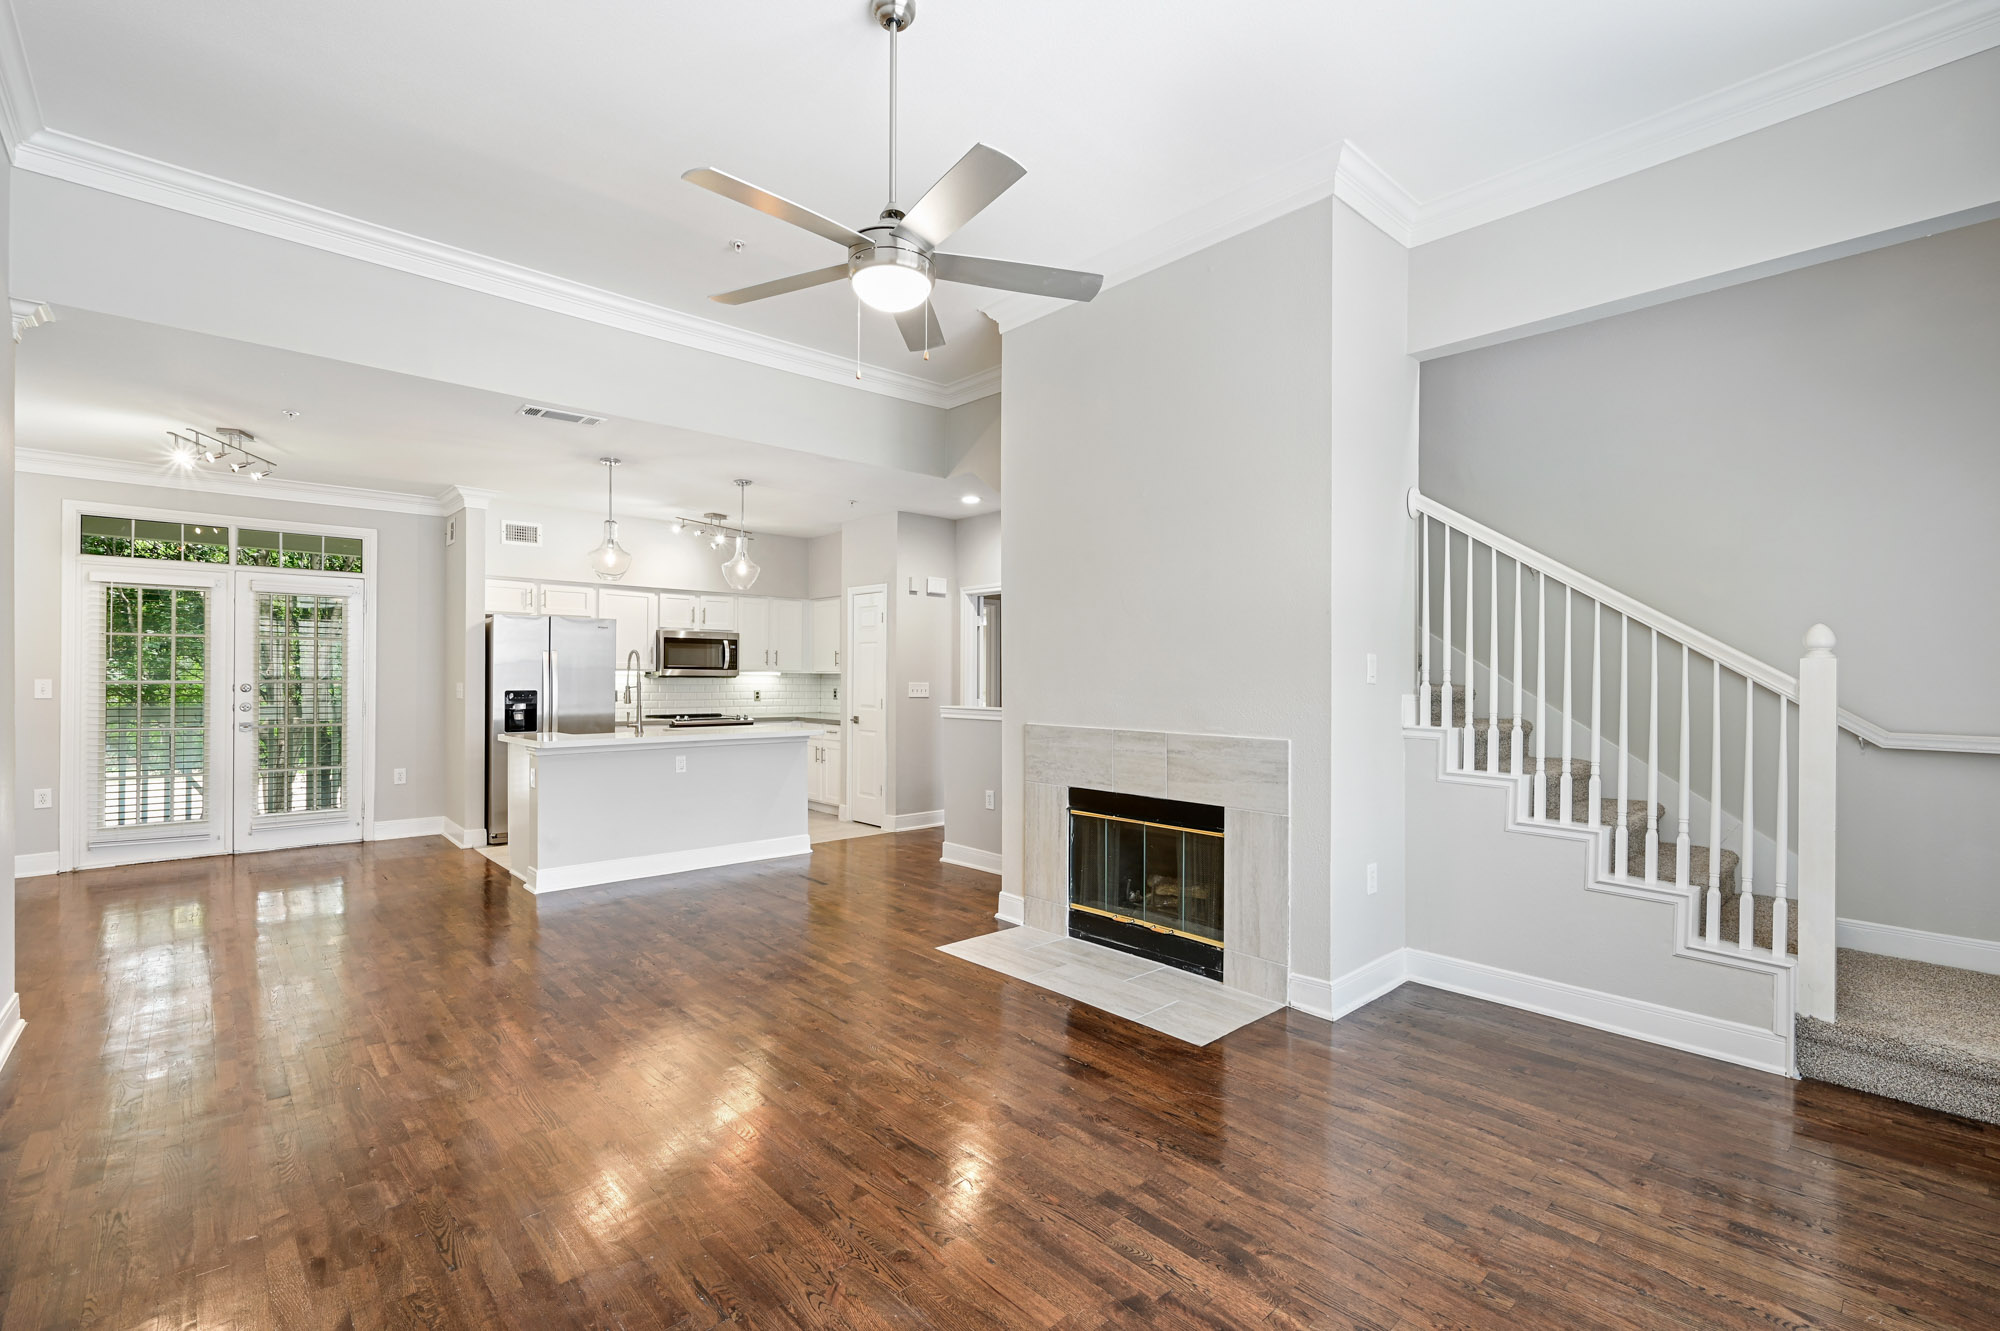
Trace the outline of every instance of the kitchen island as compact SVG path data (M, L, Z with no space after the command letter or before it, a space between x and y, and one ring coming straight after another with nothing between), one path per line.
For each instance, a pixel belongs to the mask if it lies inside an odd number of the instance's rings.
M531 892L542 893L811 852L807 824L807 742L813 728L787 723L681 729L650 726L644 734L504 735L508 750L509 869Z

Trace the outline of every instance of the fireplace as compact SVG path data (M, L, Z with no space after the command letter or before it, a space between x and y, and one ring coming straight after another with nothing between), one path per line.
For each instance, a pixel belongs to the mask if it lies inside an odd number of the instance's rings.
M1072 787L1069 791L1069 935L1221 980L1224 955L1224 809L1217 806Z

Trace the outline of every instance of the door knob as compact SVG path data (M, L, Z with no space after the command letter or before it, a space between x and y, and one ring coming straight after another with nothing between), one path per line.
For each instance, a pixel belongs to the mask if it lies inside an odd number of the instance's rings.
M858 715L854 715L856 716L851 717L851 723L858 725L859 723L859 719Z
M253 728L252 723L248 722L238 722L238 728L240 732L250 732Z

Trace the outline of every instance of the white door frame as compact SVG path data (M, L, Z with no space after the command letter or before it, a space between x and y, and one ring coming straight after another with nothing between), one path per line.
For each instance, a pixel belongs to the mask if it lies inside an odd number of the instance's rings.
M956 704L960 706L974 706L979 665L976 656L977 631L974 607L982 596L1003 594L1002 585L996 584L961 587L958 605L960 660L960 674Z
M848 587L844 590L842 632L844 652L840 678L848 708L855 704L851 673L854 656L852 638L855 600L857 596L880 592L884 599L884 707L883 730L884 758L884 830L892 830L893 812L888 808L890 783L888 776L893 759L890 745L889 706L891 701L888 688L889 669L888 650L892 643L887 620L891 600L889 584L868 584ZM844 706L841 715L843 786L839 817L844 821L852 821L852 805L856 788L853 769L857 750L849 718L851 714Z
M232 562L236 529L244 527L356 538L363 542L365 660L357 663L351 695L359 699L366 721L354 734L367 755L352 774L353 791L360 802L362 840L374 839L376 676L375 659L379 650L377 576L379 549L378 530L305 521L153 507L67 498L63 502L61 572L61 637L57 869L62 872L102 864L229 853L229 838L178 855L149 853L125 861L86 855L88 835L81 745L85 691L80 669L89 652L81 639L85 620L80 593L82 570L100 569L144 580L150 569L152 577L213 575L217 580L216 601L227 604L232 636L227 648L233 676L235 583L240 574L282 575L304 579L353 579L357 575L230 565L214 565L81 555L79 522L84 514L212 525L230 530ZM225 742L215 753L221 776L229 782L228 808L234 810L233 731L224 731Z

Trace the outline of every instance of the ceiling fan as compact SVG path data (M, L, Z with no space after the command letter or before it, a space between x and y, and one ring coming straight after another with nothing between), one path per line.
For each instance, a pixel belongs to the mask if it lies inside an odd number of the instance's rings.
M896 203L896 36L915 21L915 0L871 0L871 12L890 37L889 202L875 224L854 230L791 201L712 168L689 170L682 179L843 245L849 253L844 263L711 296L721 304L737 305L847 279L863 305L895 316L909 350L925 352L945 343L929 299L935 282L944 281L1079 301L1091 301L1102 285L1102 275L942 252L937 248L1025 174L1025 169L1005 154L977 143L906 212Z

